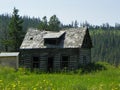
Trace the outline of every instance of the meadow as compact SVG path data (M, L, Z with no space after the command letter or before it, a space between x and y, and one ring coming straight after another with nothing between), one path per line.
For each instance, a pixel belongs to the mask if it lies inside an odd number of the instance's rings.
M19 69L20 70L16 71L12 68L4 67L0 67L0 90L120 90L120 68L119 66L117 67L111 65L107 63L98 63L101 65L105 67L105 69L103 70L95 70L88 72L82 72L81 68L80 70L79 70L67 72L51 73L42 73L30 72L30 71L23 68L19 68Z

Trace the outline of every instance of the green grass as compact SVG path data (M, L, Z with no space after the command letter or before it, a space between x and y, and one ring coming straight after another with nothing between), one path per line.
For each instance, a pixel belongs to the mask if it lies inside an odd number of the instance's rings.
M49 74L45 73L40 74L32 73L24 69L20 68L19 71L16 72L14 69L5 67L3 68L2 66L0 69L0 90L120 90L120 67L115 67L106 63L99 63L99 65L105 66L106 70L97 70L89 72L81 73L82 70L76 71L76 73L72 72L66 73L53 73Z

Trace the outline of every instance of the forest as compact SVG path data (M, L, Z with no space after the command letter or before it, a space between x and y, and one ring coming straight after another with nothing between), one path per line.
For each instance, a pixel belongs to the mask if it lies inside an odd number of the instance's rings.
M86 20L84 23L80 23L76 20L71 22L71 24L65 25L58 19L56 15L52 15L54 16L51 16L50 20L48 21L46 16L45 16L41 19L39 18L24 16L20 18L23 20L22 25L22 29L24 33L22 33L23 37L22 39L23 39L25 34L28 29L29 28L33 28L54 30L58 30L71 28L75 28L87 26L89 29L91 36L93 44L92 52L91 57L92 55L92 61L106 61L110 63L116 65L114 66L118 66L119 63L120 65L120 52L119 54L120 48L120 25L119 23L115 23L115 26L110 26L109 23L105 23L101 25L93 25L89 24ZM8 39L9 39L9 27L12 16L5 14L7 15L2 14L1 16L0 14L0 52L7 51L12 51L12 48L14 47L9 46L8 42L5 41ZM55 29L53 28L54 26L55 28ZM54 25L53 23L54 21Z

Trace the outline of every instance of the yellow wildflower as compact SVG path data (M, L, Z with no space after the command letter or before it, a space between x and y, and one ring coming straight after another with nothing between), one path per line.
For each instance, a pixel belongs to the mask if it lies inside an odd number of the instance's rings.
M15 84L12 85L14 89L16 86Z
M37 90L37 88L32 89L35 90Z
M1 83L3 81L1 80L0 80Z

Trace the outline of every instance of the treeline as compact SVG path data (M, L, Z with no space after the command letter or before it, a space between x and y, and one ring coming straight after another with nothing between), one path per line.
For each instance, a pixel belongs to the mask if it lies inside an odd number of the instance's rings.
M65 25L61 22L60 22L59 18L55 15L51 16L50 20L49 21L45 15L42 19L38 18L31 18L27 16L22 17L23 22L22 26L23 26L24 35L26 33L27 29L31 27L33 28L37 28L41 30L41 29L50 30L59 30L69 28L77 28L86 26L89 27L90 32L92 39L93 44L92 53L92 60L95 61L101 60L102 61L106 61L116 65L120 63L120 31L120 25L119 23L115 23L115 26L110 26L109 23L105 23L101 25L92 25L87 22L87 21L83 23L80 23L76 20L71 23L72 24ZM4 45L3 45L1 41L7 38L8 36L9 24L12 17L13 16L7 15L0 15L0 52L6 50ZM55 27L56 29L52 28ZM11 49L7 50L10 51L10 50Z
M52 15L54 16L51 16L50 20L48 21L46 16L45 15L42 19L33 17L31 18L27 16L24 16L22 17L23 21L23 31L27 32L26 31L27 29L31 27L33 28L42 29L53 30L49 28L52 27L51 25L50 27L50 24L55 23L55 25L52 26L55 27L57 28L55 29L59 29L62 30L60 29L73 28L84 27L86 26L90 28L88 29L95 30L100 30L98 29L107 30L120 30L120 23L115 23L115 26L108 25L110 24L108 23L104 23L101 25L93 25L89 23L86 21L82 23L80 23L76 20L71 22L71 24L63 24L62 21L61 23L59 19L56 15ZM7 14L6 15L2 14L1 16L0 14L0 31L1 33L7 30L8 30L8 26L10 22L11 16Z
M95 30L90 29L90 32L93 44L92 52L91 56L92 54L92 60L95 61L106 61L117 66L119 63L120 65L120 30L110 30L96 29L97 30L93 29Z

